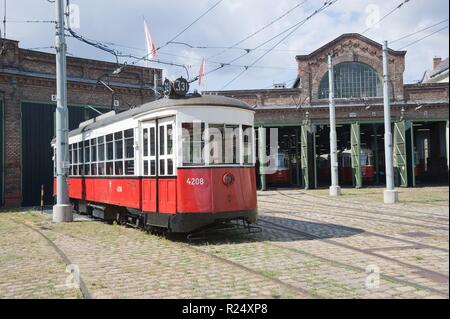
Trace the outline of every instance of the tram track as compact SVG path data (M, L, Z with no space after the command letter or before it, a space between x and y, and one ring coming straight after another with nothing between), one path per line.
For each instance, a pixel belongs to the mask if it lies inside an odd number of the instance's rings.
M448 231L449 229L445 227L426 225L419 224L399 221L380 218L376 218L378 222L384 222L388 223L393 224L408 226L425 228L435 230L439 230ZM365 217L355 214L351 214L335 213L334 211L333 215L342 217L362 220L366 220L373 221L373 219ZM317 207L313 207L311 204L311 209L315 209L314 213L325 214L327 213L321 211L317 212ZM273 201L267 201L259 199L261 200L258 201L264 203L269 204L273 204Z
M10 218L13 222L17 224L25 227L33 231L39 235L48 243L64 262L66 266L72 265L73 264L64 251L53 241L41 231L38 229L21 221L19 221L13 218ZM89 291L85 283L80 274L77 274L78 284L79 289L85 299L92 299L91 293Z
M293 208L288 212L286 211L281 211L278 209L285 209L286 204L276 207L276 205L282 205L277 203L275 204L272 202L268 202L268 204L274 206L277 210L272 213L281 214L290 217L300 217L301 220L319 223L323 224L322 225L331 229L338 226L331 224L327 221L320 219L309 217L303 215L304 212L300 211L296 208ZM443 252L448 253L450 250L443 248L434 246L415 241L409 240L388 235L379 233L364 229L365 234L374 236L386 239L400 242L416 246L422 248L426 248ZM317 212L317 208L315 213L324 214L328 214L325 212ZM346 228L355 227L359 227L357 226L346 226ZM350 217L344 216L351 219L356 217ZM295 211L292 213L292 209Z
M321 205L325 205L333 207L343 207L353 209L361 208L370 213L374 213L379 214L404 218L413 219L420 221L425 221L427 220L419 219L415 218L408 215L392 214L387 214L373 205L368 203L363 204L356 202L345 200L333 198L328 198L328 197L302 192L298 193L307 197L311 197L316 199L320 199L322 201L326 201L340 204L343 203L354 205L354 206L323 204ZM431 216L438 218L445 217L440 214L436 214L428 212L419 211L412 209L404 209L401 207L396 206L394 210L399 211L406 213L417 213L422 215ZM286 194L280 191L281 190L276 190L276 192L282 195L286 196L290 195L290 197L295 198L290 194ZM367 209L366 205L367 206L371 206L371 209Z
M329 243L347 248L353 249L354 247L332 241L328 239L324 240L318 236L289 227L260 218L259 218L258 222L262 222L266 224L263 228L269 229L281 232L285 231L302 236L307 239L314 240L320 240ZM330 264L349 269L358 272L366 273L366 269L353 265L313 254L296 248L289 247L271 242L265 242L266 245L272 246L290 251L299 254L304 255L321 260ZM400 284L435 293L448 298L449 294L447 292L403 279L390 275L380 273L380 277L388 281ZM377 254L371 254L375 257L384 257L384 256ZM432 272L433 271L420 267L419 267L422 271L424 270ZM413 266L413 268L418 268L412 264L407 267ZM446 276L439 273L438 274L442 276ZM365 251L360 251L365 253Z
M296 294L300 294L305 296L305 297L321 299L325 297L312 293L306 289L285 282L277 278L272 277L258 271L236 262L217 255L211 252L206 251L191 244L179 241L176 241L176 243L182 245L184 248L214 259L218 261L242 270L274 283ZM77 240L84 241L93 244L93 242L88 240L85 238L71 234L63 234L62 236ZM85 292L88 297L84 298L90 299L92 298L80 276L80 291L82 286ZM31 226L24 224L26 226L40 233L41 236L48 238L47 236L38 230ZM94 242L95 245L99 245L105 248L110 248L106 244ZM131 229L145 231L145 230L138 228L123 225L123 226ZM160 237L160 235L151 234L150 236L156 236ZM66 256L59 247L58 249ZM92 221L96 222L98 220L92 219ZM70 262L70 260L66 257L65 258ZM56 248L56 244L53 243ZM83 296L85 295L83 292Z
M449 230L448 229L448 223L443 223L437 222L433 220L426 220L421 218L417 218L412 216L408 216L396 214L387 214L380 210L374 210L368 209L362 205L358 207L341 205L333 205L321 202L320 204L316 202L312 203L304 199L277 191L277 193L285 197L295 200L299 202L305 203L315 207L320 206L328 208L336 208L340 209L345 208L354 212L358 213L362 210L368 213L379 216L380 215L391 217L395 217L413 220L419 221L423 222L447 227L445 230ZM327 199L320 197L310 196L322 200L327 200ZM303 194L310 197L309 194ZM415 225L420 225L419 223Z

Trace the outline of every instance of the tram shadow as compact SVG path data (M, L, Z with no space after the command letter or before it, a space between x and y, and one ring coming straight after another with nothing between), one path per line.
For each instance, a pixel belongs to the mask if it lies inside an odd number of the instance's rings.
M197 245L221 245L267 241L268 242L282 242L299 241L320 240L349 237L364 233L363 229L350 227L343 225L313 222L275 216L264 215L259 217L258 222L249 229L240 225L234 229L232 223L227 226L202 230L198 232L187 235L174 234L170 236L170 240L181 241Z

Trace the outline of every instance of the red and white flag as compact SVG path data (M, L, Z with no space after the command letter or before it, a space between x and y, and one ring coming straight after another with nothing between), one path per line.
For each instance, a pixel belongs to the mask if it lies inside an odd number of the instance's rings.
M199 80L198 84L201 85L202 85L205 74L205 70L206 62L204 58L203 57L202 62L200 66L199 75Z
M145 18L144 21L144 28L145 36L147 51L147 58L150 59L151 59L157 56L157 50L152 40L152 38L147 24Z

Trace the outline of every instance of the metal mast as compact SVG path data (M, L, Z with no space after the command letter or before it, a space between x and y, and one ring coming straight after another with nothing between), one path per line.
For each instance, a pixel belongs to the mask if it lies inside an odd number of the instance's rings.
M338 172L337 149L337 143L336 126L335 115L334 92L334 74L332 62L332 57L330 53L328 56L328 64L329 86L329 102L330 124L330 155L331 181L331 185L329 191L330 196L338 196L342 193L340 187L338 184Z
M392 134L391 131L391 119L389 89L389 81L388 58L388 46L387 41L383 41L383 87L384 109L384 120L385 132L384 136L385 148L385 158L386 180L386 188L384 192L384 203L389 204L393 204L398 202L398 192L394 188L393 160Z
M69 199L68 193L67 174L69 165L68 158L68 119L67 98L66 93L67 89L66 80L66 47L64 29L64 20L65 10L64 0L55 0L56 10L56 36L55 40L56 48L56 76L57 96L56 119L56 150L55 154L56 170L56 205L53 206L53 222L68 222L73 220L72 209Z

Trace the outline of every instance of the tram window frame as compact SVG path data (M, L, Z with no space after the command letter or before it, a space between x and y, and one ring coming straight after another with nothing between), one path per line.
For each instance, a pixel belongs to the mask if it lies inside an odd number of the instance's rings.
M254 163L254 144L253 146L254 140L254 126L250 125L241 124L242 144L242 149L243 165L253 165ZM243 133L247 130L247 128L250 133L250 135L245 134ZM248 137L248 141L246 142L244 137Z
M84 175L86 176L90 176L90 142L89 140L85 140L84 142L83 140L83 147L84 155L83 159Z
M113 133L112 133L105 135L105 175L108 176L113 176L115 171L114 170L114 153L115 155L114 148L114 144Z
M97 176L97 140L98 139L94 138L90 140L90 153L91 159L90 163L91 171L90 170L91 176Z
M206 161L205 157L206 153L206 142L205 138L206 130L206 122L182 122L181 125L182 137L181 135L182 151L182 166L206 166ZM200 134L194 134L197 130L199 125L200 129ZM187 141L186 139L190 139Z
M124 175L124 170L123 155L124 148L123 131L118 131L114 133L114 175L116 176L120 176Z
M78 147L78 175L80 176L84 176L84 166L83 162L84 158L84 147L83 142L79 142L77 143Z
M208 123L208 144L210 145L209 149L208 164L211 166L229 165L238 166L241 164L240 158L241 138L240 130L241 124L213 123ZM211 134L211 128L215 129L219 129L221 136L220 162L213 162L219 159L217 156L212 156L213 147L212 147L214 140L210 138L215 136ZM237 132L237 135L233 133L232 154L232 161L228 161L229 159L227 155L227 145L229 145L227 138L227 129L233 128L233 132ZM219 150L218 148L214 148L214 150Z
M71 144L69 144L69 176L73 175L73 164L72 153L73 145ZM56 148L54 148L54 155L56 159L56 149ZM56 172L56 164L55 165L55 174ZM56 160L55 159L54 162L55 164L56 162ZM56 177L56 174L55 175Z
M131 176L131 175L135 175L135 170L134 149L134 128L129 128L131 129L124 130L123 133L123 157L124 162L123 166L124 170L124 175ZM131 172L128 168L132 168Z
M106 147L105 138L104 136L100 136L98 137L97 138L97 174L100 176L106 175L106 167L105 163L106 157Z

